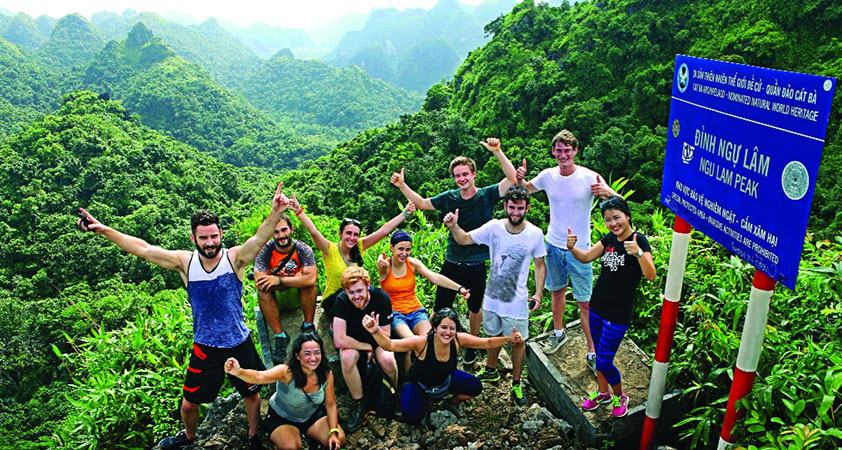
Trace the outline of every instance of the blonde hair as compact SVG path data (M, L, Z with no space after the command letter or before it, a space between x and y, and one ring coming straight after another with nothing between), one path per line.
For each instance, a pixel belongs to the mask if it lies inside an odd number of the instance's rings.
M449 170L452 176L454 168L460 165L465 165L469 168L472 173L476 173L476 165L473 159L463 156L458 156L451 161L449 166Z
M553 137L551 144L551 149L555 148L557 142L562 142L570 146L574 149L578 149L579 144L577 138L573 134L573 133L566 129L563 129Z
M348 289L353 284L359 281L364 281L367 286L370 286L370 276L367 270L359 266L349 266L342 272L340 280L341 285L344 289Z

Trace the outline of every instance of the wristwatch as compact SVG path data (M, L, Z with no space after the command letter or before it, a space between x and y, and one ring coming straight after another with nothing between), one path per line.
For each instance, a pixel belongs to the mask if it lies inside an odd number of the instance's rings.
M634 255L637 259L638 258L642 257L644 253L642 249L640 248L639 248L637 253Z

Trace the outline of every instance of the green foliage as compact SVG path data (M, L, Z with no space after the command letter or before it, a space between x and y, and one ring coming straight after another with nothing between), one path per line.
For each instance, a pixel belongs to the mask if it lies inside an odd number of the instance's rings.
M10 18L7 23L0 24L0 37L9 42L31 51L34 51L48 39L38 30L37 24L31 17L25 13L21 12Z
M38 54L49 64L59 67L68 68L87 64L102 48L106 42L105 36L85 18L78 14L69 14L56 22L49 40L38 49Z

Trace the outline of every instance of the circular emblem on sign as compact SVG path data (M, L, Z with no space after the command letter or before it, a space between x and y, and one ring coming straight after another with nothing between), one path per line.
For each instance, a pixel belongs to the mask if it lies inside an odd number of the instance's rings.
M792 200L799 200L804 197L809 187L809 174L805 166L800 161L790 161L785 167L782 174L782 187L786 196Z
M825 80L823 87L826 92L831 90L833 86L833 85L832 81L828 79L829 80Z
M687 88L689 84L689 77L690 79L689 69L686 63L682 63L678 71L677 78L678 87L679 91L683 93Z
M672 133L675 138L679 137L680 129L680 124L678 119L674 119L672 126Z

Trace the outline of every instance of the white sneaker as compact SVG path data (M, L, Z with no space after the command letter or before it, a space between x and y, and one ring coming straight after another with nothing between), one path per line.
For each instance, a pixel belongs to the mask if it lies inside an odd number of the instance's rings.
M544 354L549 355L553 354L559 350L563 344L567 343L568 337L566 334L566 330L562 330L561 336L557 336L554 332L549 336L544 344L543 348Z

